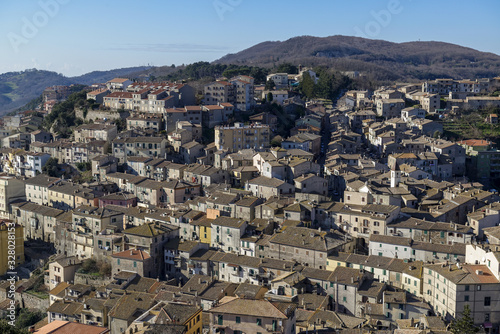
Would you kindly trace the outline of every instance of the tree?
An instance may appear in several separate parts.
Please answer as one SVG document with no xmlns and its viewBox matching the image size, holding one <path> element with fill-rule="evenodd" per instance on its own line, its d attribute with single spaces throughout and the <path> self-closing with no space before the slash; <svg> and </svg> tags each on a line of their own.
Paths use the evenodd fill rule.
<svg viewBox="0 0 500 334">
<path fill-rule="evenodd" d="M 20 329 L 10 325 L 5 319 L 1 319 L 0 322 L 0 333 L 5 334 L 27 334 L 27 331 L 25 330 Z"/>
<path fill-rule="evenodd" d="M 59 173 L 58 164 L 58 159 L 52 157 L 47 160 L 46 164 L 42 167 L 42 171 L 52 177 L 58 177 Z"/>
<path fill-rule="evenodd" d="M 473 334 L 479 331 L 478 327 L 474 326 L 474 322 L 471 316 L 471 311 L 469 305 L 465 304 L 463 312 L 461 318 L 457 319 L 451 323 L 450 327 L 450 331 L 454 334 Z"/>
<path fill-rule="evenodd" d="M 94 259 L 90 258 L 91 259 L 86 259 L 82 264 L 82 265 L 81 269 L 86 273 L 94 273 L 99 271 L 99 269 L 97 263 Z"/>
<path fill-rule="evenodd" d="M 282 138 L 279 136 L 275 136 L 270 142 L 271 146 L 274 147 L 281 147 Z"/>
<path fill-rule="evenodd" d="M 273 96 L 272 92 L 269 92 L 267 95 L 267 102 L 271 103 L 273 100 Z"/>
<path fill-rule="evenodd" d="M 269 81 L 268 79 L 265 85 L 265 90 L 273 90 L 275 89 L 275 85 L 274 81 L 270 79 Z"/>
<path fill-rule="evenodd" d="M 289 63 L 284 63 L 282 64 L 281 64 L 277 67 L 276 72 L 280 73 L 297 74 L 298 74 L 298 70 L 297 66 L 294 65 Z"/>
<path fill-rule="evenodd" d="M 90 161 L 86 161 L 88 162 L 80 162 L 76 163 L 76 167 L 79 168 L 77 169 L 83 172 L 86 171 L 91 170 L 92 166 Z"/>
<path fill-rule="evenodd" d="M 299 88 L 303 95 L 304 95 L 308 98 L 313 98 L 314 96 L 314 91 L 315 85 L 314 81 L 309 74 L 310 73 L 304 72 L 302 76 L 302 80 L 299 85 Z"/>
<path fill-rule="evenodd" d="M 38 322 L 44 318 L 45 318 L 46 314 L 47 313 L 44 313 L 39 310 L 30 311 L 29 309 L 20 309 L 20 311 L 17 317 L 16 322 L 16 327 L 20 329 L 24 329 L 36 324 Z M 43 280 L 43 275 L 42 278 Z"/>
<path fill-rule="evenodd" d="M 99 268 L 99 274 L 102 276 L 107 277 L 111 276 L 112 271 L 112 267 L 110 263 L 103 261 L 97 263 Z"/>
</svg>

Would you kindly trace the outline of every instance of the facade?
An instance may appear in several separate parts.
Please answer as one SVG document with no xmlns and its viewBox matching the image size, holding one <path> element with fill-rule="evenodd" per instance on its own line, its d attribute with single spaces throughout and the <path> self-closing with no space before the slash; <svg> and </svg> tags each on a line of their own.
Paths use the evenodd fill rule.
<svg viewBox="0 0 500 334">
<path fill-rule="evenodd" d="M 82 261 L 78 259 L 75 255 L 71 257 L 61 257 L 57 259 L 53 262 L 49 264 L 49 282 L 46 282 L 50 290 L 54 289 L 59 283 L 64 282 L 68 283 L 74 281 L 74 276 L 77 270 L 80 268 Z"/>
<path fill-rule="evenodd" d="M 25 186 L 23 181 L 12 176 L 0 176 L 0 216 L 9 219 L 11 212 L 10 203 L 17 200 L 26 200 L 25 190 Z"/>
<path fill-rule="evenodd" d="M 377 114 L 378 116 L 387 118 L 387 119 L 401 116 L 401 112 L 405 105 L 404 99 L 378 99 L 376 103 Z"/>
<path fill-rule="evenodd" d="M 295 333 L 295 325 L 296 321 L 295 308 L 293 304 L 275 303 L 264 300 L 251 300 L 235 298 L 228 298 L 227 302 L 221 303 L 209 310 L 210 318 L 210 327 L 212 332 L 220 331 L 221 329 L 248 333 L 271 332 L 276 332 L 288 334 Z"/>
<path fill-rule="evenodd" d="M 153 260 L 146 251 L 139 250 L 135 250 L 127 250 L 117 253 L 115 253 L 111 256 L 112 260 L 113 276 L 121 271 L 134 272 L 138 274 L 142 277 L 150 277 L 152 278 L 156 277 L 156 269 Z"/>
<path fill-rule="evenodd" d="M 211 240 L 210 245 L 216 249 L 220 249 L 226 252 L 232 252 L 239 253 L 240 245 L 241 245 L 240 241 L 245 232 L 248 222 L 242 219 L 221 216 L 215 218 L 211 223 Z"/>
<path fill-rule="evenodd" d="M 256 149 L 269 147 L 270 143 L 270 129 L 268 125 L 255 124 L 247 125 L 240 123 L 235 123 L 234 126 L 215 126 L 215 141 L 216 145 L 219 150 L 227 150 L 230 152 L 236 152 L 241 149 L 247 149 L 251 148 Z"/>
<path fill-rule="evenodd" d="M 443 317 L 447 320 L 455 319 L 461 317 L 465 305 L 469 305 L 471 312 L 471 316 L 475 325 L 481 325 L 485 328 L 489 328 L 493 331 L 497 330 L 500 323 L 500 314 L 499 301 L 497 297 L 497 293 L 500 283 L 490 270 L 486 265 L 464 264 L 443 264 L 425 265 L 423 271 L 423 289 L 425 298 L 433 308 L 435 312 Z"/>
<path fill-rule="evenodd" d="M 117 135 L 117 126 L 105 124 L 94 123 L 92 124 L 87 124 L 81 125 L 75 129 L 74 134 L 74 140 L 77 142 L 88 142 L 94 140 L 110 141 L 114 139 Z"/>
</svg>

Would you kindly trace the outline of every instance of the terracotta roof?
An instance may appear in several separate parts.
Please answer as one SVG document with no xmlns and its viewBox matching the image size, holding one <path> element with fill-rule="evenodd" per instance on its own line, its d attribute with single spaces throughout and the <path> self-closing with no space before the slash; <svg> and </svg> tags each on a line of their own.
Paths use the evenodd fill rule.
<svg viewBox="0 0 500 334">
<path fill-rule="evenodd" d="M 123 83 L 129 80 L 130 79 L 122 78 L 115 78 L 107 82 L 114 83 Z"/>
<path fill-rule="evenodd" d="M 488 146 L 491 144 L 490 142 L 486 140 L 474 139 L 470 139 L 466 140 L 463 140 L 457 143 L 469 146 Z"/>
<path fill-rule="evenodd" d="M 251 300 L 247 299 L 231 298 L 232 300 L 225 302 L 226 298 L 223 298 L 218 306 L 216 306 L 209 310 L 209 312 L 217 314 L 217 313 L 228 314 L 244 315 L 258 317 L 268 318 L 283 319 L 287 319 L 287 316 L 282 312 L 272 303 L 266 300 Z"/>
<path fill-rule="evenodd" d="M 112 254 L 112 257 L 117 258 L 121 258 L 135 260 L 143 261 L 151 257 L 148 253 L 142 250 L 126 250 L 118 253 Z"/>
<path fill-rule="evenodd" d="M 106 327 L 93 326 L 80 323 L 65 321 L 56 320 L 36 330 L 36 334 L 101 334 L 108 333 L 110 329 L 104 328 Z"/>
</svg>

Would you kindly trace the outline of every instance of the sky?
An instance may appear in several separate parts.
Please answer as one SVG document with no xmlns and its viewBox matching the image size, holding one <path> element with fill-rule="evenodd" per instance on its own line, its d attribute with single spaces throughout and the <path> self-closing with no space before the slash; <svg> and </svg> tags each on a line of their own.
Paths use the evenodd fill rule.
<svg viewBox="0 0 500 334">
<path fill-rule="evenodd" d="M 322 37 L 336 35 L 354 36 L 398 42 L 421 41 L 440 41 L 452 43 L 500 55 L 500 0 L 485 0 L 474 3 L 460 0 L 301 0 L 184 0 L 180 1 L 162 0 L 36 0 L 4 1 L 0 5 L 0 73 L 34 68 L 54 71 L 71 77 L 96 70 L 108 70 L 117 68 L 148 65 L 156 66 L 189 64 L 198 61 L 213 61 L 229 53 L 234 53 L 265 41 L 283 41 L 296 36 L 309 35 Z"/>
</svg>

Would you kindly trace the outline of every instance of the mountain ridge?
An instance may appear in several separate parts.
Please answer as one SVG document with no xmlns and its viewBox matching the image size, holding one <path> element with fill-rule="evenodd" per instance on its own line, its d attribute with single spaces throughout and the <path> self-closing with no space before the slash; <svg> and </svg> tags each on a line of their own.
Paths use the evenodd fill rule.
<svg viewBox="0 0 500 334">
<path fill-rule="evenodd" d="M 284 41 L 265 41 L 233 54 L 227 54 L 213 62 L 227 64 L 231 63 L 258 66 L 275 66 L 284 62 L 289 62 L 306 66 L 314 66 L 323 65 L 333 67 L 343 71 L 355 71 L 364 72 L 378 80 L 425 79 L 433 79 L 439 77 L 453 77 L 457 79 L 475 77 L 492 77 L 500 74 L 500 56 L 490 52 L 484 52 L 460 45 L 438 41 L 417 41 L 397 43 L 388 41 L 339 35 L 324 37 L 309 36 L 305 35 L 291 38 Z"/>
<path fill-rule="evenodd" d="M 15 72 L 8 72 L 0 74 L 0 115 L 10 112 L 24 105 L 33 99 L 38 98 L 45 88 L 56 85 L 60 85 L 83 84 L 87 85 L 99 82 L 105 82 L 115 77 L 132 75 L 133 77 L 137 73 L 148 69 L 150 67 L 141 66 L 137 67 L 133 67 L 109 70 L 110 71 L 94 71 L 79 76 L 71 77 L 67 77 L 59 73 L 45 70 L 31 69 Z"/>
</svg>

